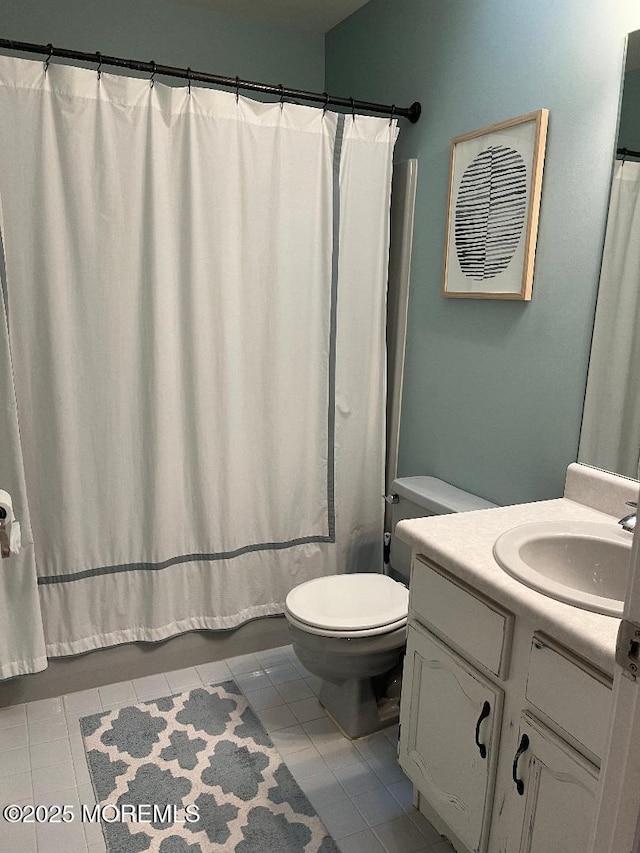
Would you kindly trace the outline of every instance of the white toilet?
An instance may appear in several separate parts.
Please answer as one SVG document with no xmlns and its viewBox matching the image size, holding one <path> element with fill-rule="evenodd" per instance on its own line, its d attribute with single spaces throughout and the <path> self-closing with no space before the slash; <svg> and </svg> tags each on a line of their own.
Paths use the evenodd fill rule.
<svg viewBox="0 0 640 853">
<path fill-rule="evenodd" d="M 393 484 L 393 499 L 390 576 L 373 572 L 333 575 L 312 580 L 295 587 L 287 596 L 285 608 L 294 650 L 305 667 L 323 680 L 318 698 L 329 714 L 349 737 L 356 738 L 372 733 L 398 721 L 402 661 L 405 649 L 411 550 L 393 535 L 396 523 L 401 519 L 488 508 L 495 505 L 432 477 L 420 476 L 396 479 Z"/>
</svg>

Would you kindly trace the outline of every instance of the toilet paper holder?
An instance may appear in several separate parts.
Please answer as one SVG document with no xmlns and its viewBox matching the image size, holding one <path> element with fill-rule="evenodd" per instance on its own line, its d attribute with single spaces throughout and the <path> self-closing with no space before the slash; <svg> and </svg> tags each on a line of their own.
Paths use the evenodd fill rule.
<svg viewBox="0 0 640 853">
<path fill-rule="evenodd" d="M 21 535 L 20 524 L 15 518 L 11 496 L 3 490 L 0 490 L 0 557 L 4 559 L 9 557 L 13 554 L 18 554 L 21 546 Z"/>
<path fill-rule="evenodd" d="M 7 511 L 4 507 L 0 507 L 0 557 L 5 558 L 10 557 L 10 547 L 9 534 L 7 530 Z"/>
</svg>

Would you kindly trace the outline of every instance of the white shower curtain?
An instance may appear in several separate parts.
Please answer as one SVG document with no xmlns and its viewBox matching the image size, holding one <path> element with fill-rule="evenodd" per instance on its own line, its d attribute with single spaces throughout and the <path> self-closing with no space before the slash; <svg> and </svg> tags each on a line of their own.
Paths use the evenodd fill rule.
<svg viewBox="0 0 640 853">
<path fill-rule="evenodd" d="M 36 572 L 34 547 L 29 519 L 10 350 L 8 336 L 6 306 L 6 283 L 3 266 L 0 270 L 2 281 L 2 292 L 0 296 L 0 487 L 11 495 L 15 518 L 21 523 L 22 548 L 19 554 L 0 560 L 0 680 L 45 669 L 47 663 Z"/>
<path fill-rule="evenodd" d="M 47 654 L 63 655 L 128 641 L 157 640 L 188 630 L 230 628 L 255 617 L 280 613 L 289 588 L 315 576 L 348 570 L 378 570 L 381 561 L 384 449 L 384 325 L 390 184 L 396 121 L 340 115 L 291 104 L 266 104 L 209 89 L 172 87 L 69 67 L 0 58 L 0 192 L 11 344 L 21 443 L 12 448 L 24 461 Z"/>
<path fill-rule="evenodd" d="M 579 459 L 589 464 L 634 478 L 638 476 L 640 445 L 640 384 L 638 378 L 638 366 L 640 362 L 640 163 L 618 160 L 615 164 L 591 354 L 580 445 Z"/>
</svg>

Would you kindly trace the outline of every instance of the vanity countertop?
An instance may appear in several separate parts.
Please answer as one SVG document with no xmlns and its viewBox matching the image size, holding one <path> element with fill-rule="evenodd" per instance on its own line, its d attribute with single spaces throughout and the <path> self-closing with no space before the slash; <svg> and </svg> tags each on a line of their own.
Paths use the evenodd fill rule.
<svg viewBox="0 0 640 853">
<path fill-rule="evenodd" d="M 395 528 L 396 535 L 414 549 L 464 582 L 516 614 L 533 621 L 537 629 L 575 652 L 612 677 L 619 619 L 583 610 L 548 597 L 524 585 L 504 572 L 493 556 L 493 546 L 497 538 L 509 529 L 522 524 L 545 521 L 595 521 L 617 523 L 617 518 L 566 498 L 481 510 L 400 521 Z"/>
</svg>

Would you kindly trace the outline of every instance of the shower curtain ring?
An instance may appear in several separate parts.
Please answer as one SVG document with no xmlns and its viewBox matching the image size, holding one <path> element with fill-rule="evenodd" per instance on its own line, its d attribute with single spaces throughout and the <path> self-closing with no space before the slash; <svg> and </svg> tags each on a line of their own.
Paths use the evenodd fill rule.
<svg viewBox="0 0 640 853">
<path fill-rule="evenodd" d="M 49 52 L 47 57 L 44 63 L 44 73 L 46 74 L 48 70 L 49 64 L 51 60 L 53 52 L 53 46 L 50 42 L 47 46 Z"/>
<path fill-rule="evenodd" d="M 279 84 L 280 94 L 280 107 L 282 111 L 284 104 L 284 87 L 282 83 Z"/>
<path fill-rule="evenodd" d="M 154 79 L 156 75 L 156 62 L 152 60 L 151 60 L 150 64 L 152 67 L 152 73 L 150 79 L 150 88 L 154 88 Z"/>
<path fill-rule="evenodd" d="M 100 51 L 96 52 L 96 56 L 98 64 L 97 67 L 97 79 L 99 83 L 101 78 L 101 74 L 102 56 Z"/>
<path fill-rule="evenodd" d="M 323 92 L 324 98 L 323 112 L 323 116 L 325 115 L 328 107 L 329 97 L 329 96 L 327 92 Z"/>
<path fill-rule="evenodd" d="M 352 120 L 355 121 L 354 105 L 354 101 L 353 97 L 350 98 L 351 110 Z"/>
<path fill-rule="evenodd" d="M 392 123 L 394 118 L 396 107 L 395 103 L 394 105 L 393 103 L 391 110 L 389 124 L 390 127 Z"/>
<path fill-rule="evenodd" d="M 238 104 L 239 100 L 239 87 L 240 81 L 238 76 L 236 76 L 235 81 L 235 90 L 236 104 Z"/>
<path fill-rule="evenodd" d="M 188 95 L 191 96 L 191 74 L 192 72 L 190 67 L 188 67 L 187 70 L 188 91 Z"/>
</svg>

